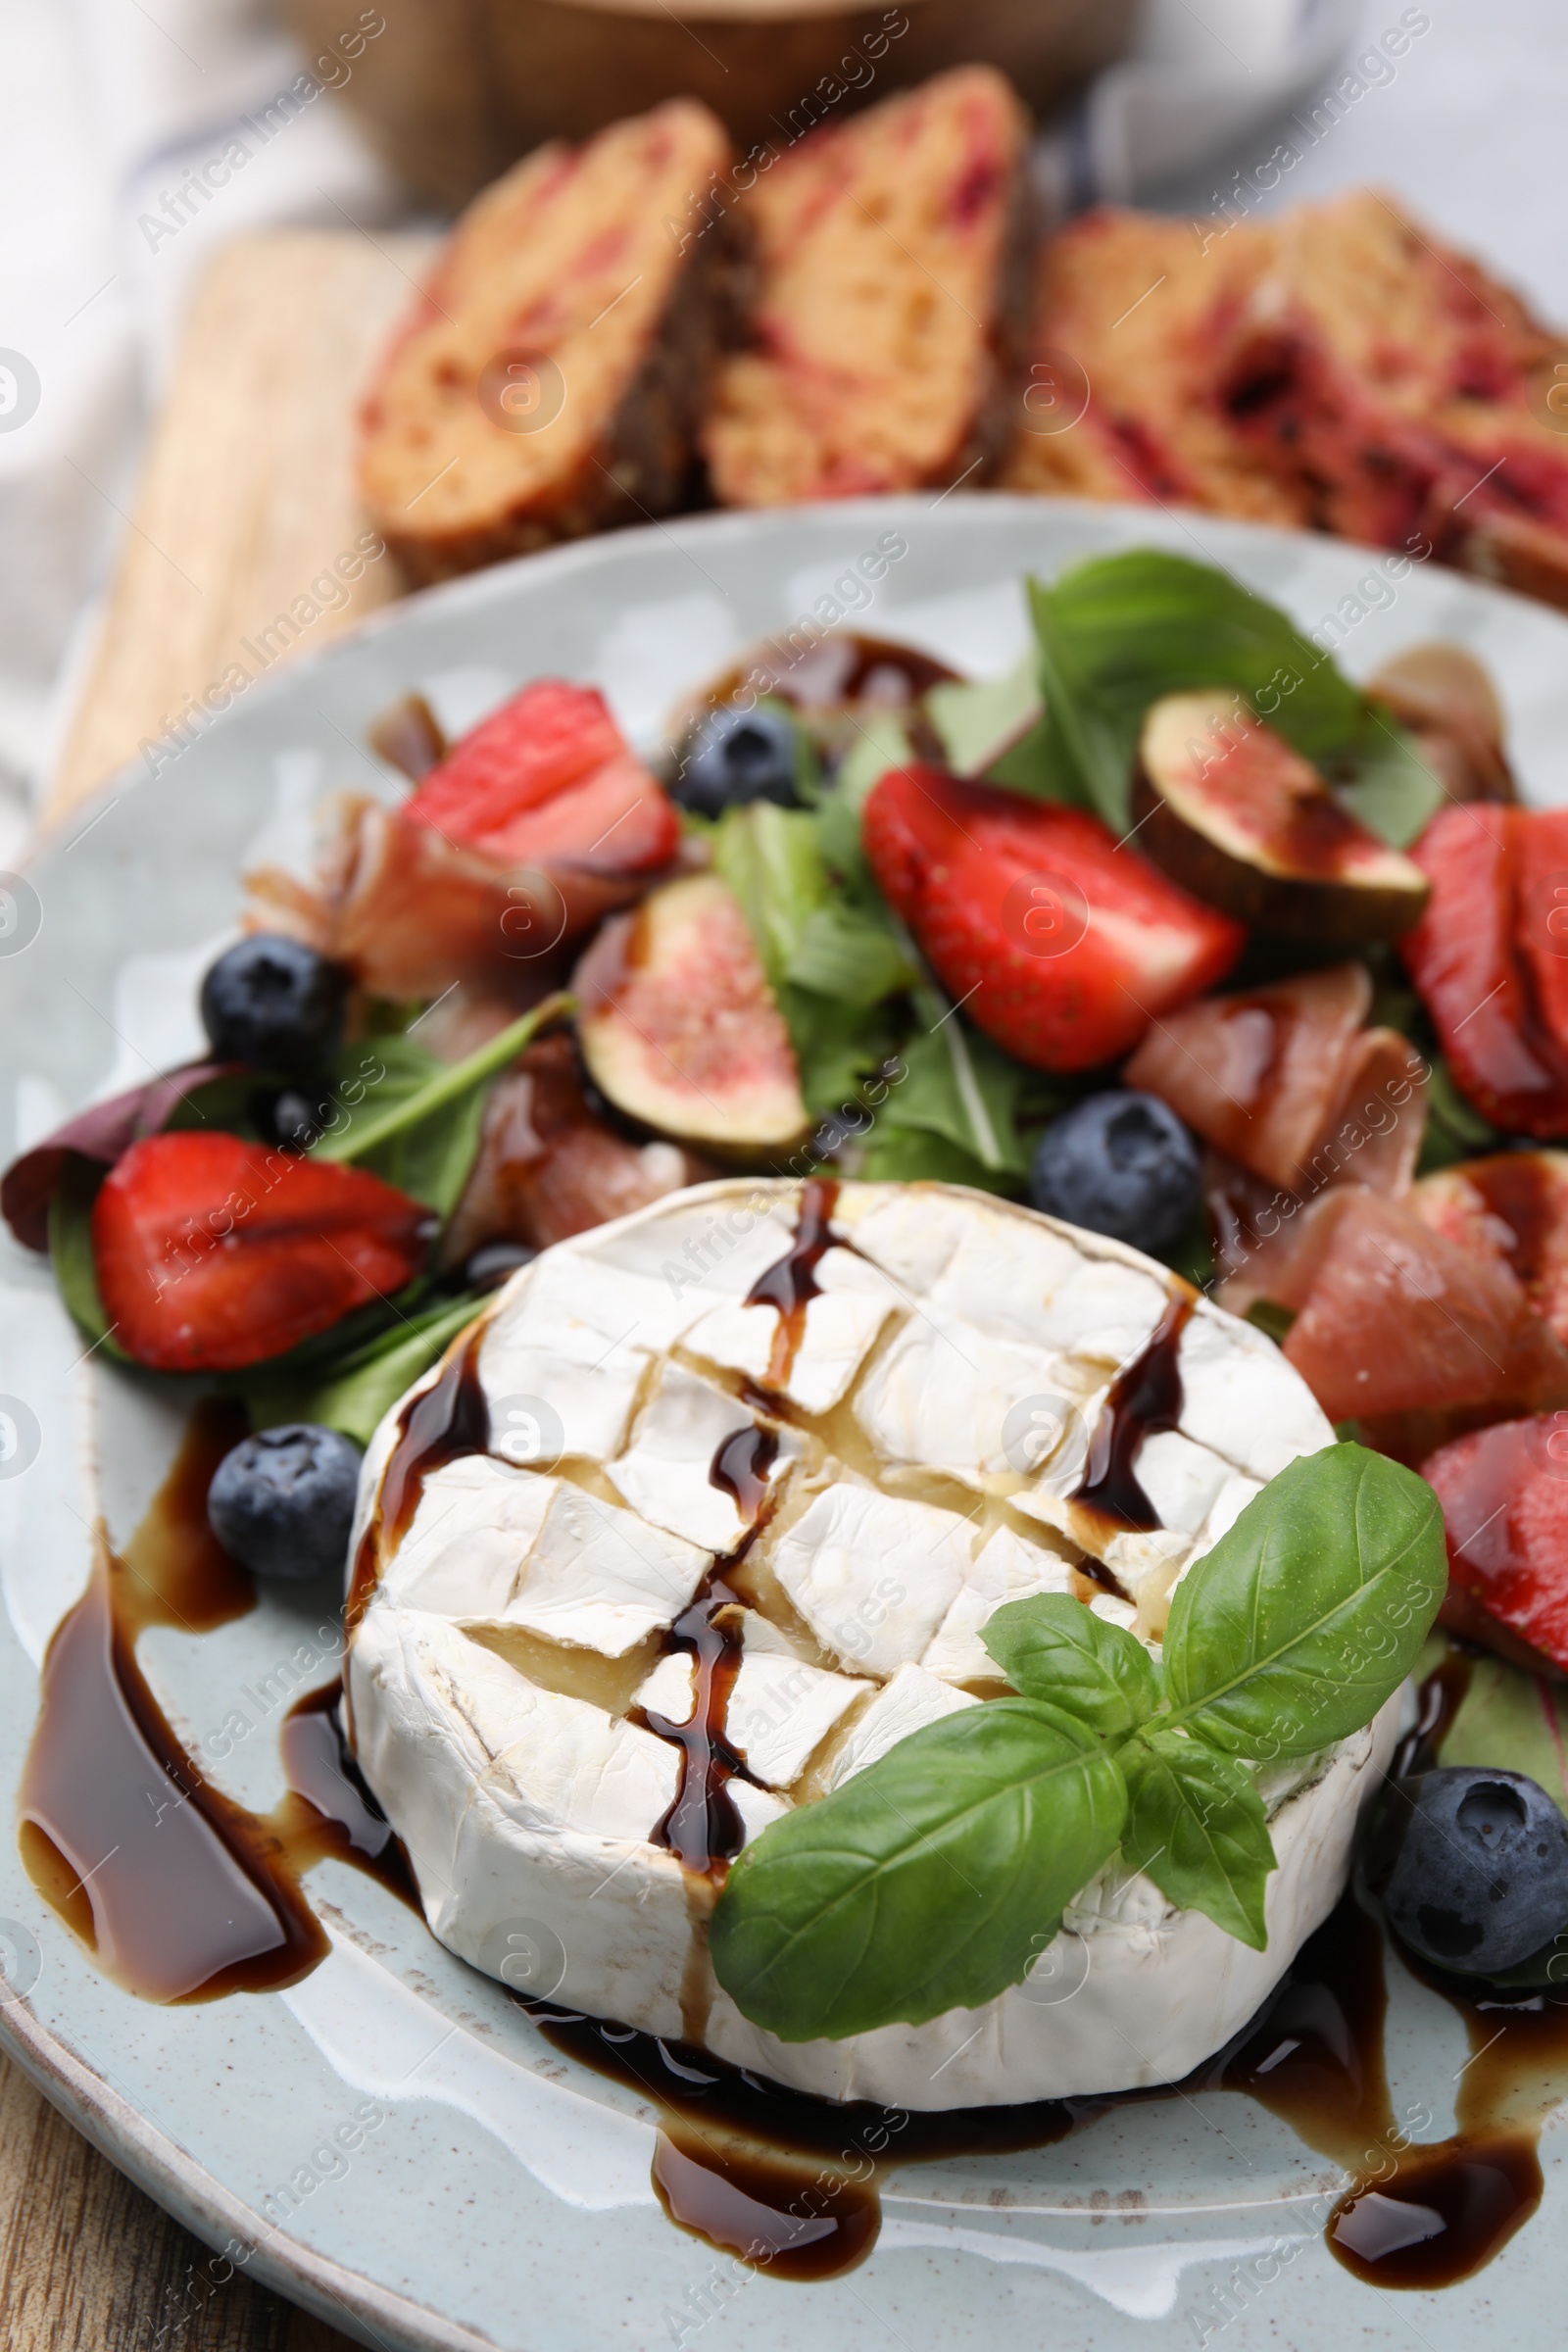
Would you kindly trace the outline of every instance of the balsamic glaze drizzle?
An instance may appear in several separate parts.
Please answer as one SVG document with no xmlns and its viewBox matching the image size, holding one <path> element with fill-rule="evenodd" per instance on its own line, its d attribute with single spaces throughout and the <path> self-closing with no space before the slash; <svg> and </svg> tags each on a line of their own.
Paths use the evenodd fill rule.
<svg viewBox="0 0 1568 2352">
<path fill-rule="evenodd" d="M 1091 1436 L 1083 1479 L 1070 1499 L 1121 1529 L 1143 1532 L 1158 1530 L 1161 1521 L 1136 1476 L 1136 1460 L 1147 1438 L 1175 1429 L 1183 1406 L 1183 1391 L 1178 1359 L 1180 1339 L 1195 1306 L 1194 1295 L 1185 1289 L 1171 1298 L 1147 1348 L 1113 1382 Z"/>
</svg>

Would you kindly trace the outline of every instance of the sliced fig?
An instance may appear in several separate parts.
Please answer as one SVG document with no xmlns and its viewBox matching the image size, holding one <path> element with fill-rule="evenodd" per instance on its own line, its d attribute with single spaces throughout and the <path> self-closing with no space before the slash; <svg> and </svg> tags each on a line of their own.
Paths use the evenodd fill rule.
<svg viewBox="0 0 1568 2352">
<path fill-rule="evenodd" d="M 605 1097 L 622 1112 L 666 1136 L 740 1156 L 797 1142 L 809 1124 L 794 1052 L 737 898 L 718 876 L 700 873 L 652 892 L 635 911 L 609 921 L 576 969 L 580 1043 L 590 1075 Z"/>
<path fill-rule="evenodd" d="M 1419 868 L 1350 815 L 1316 769 L 1228 688 L 1163 697 L 1145 715 L 1133 787 L 1139 846 L 1188 891 L 1261 930 L 1334 952 L 1398 936 L 1420 918 L 1430 888 Z"/>
</svg>

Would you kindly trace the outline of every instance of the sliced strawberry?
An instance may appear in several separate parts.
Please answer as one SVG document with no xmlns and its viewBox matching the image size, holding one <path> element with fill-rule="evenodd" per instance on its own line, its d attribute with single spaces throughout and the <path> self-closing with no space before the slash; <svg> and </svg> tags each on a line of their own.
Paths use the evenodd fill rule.
<svg viewBox="0 0 1568 2352">
<path fill-rule="evenodd" d="M 1562 1668 L 1568 1668 L 1568 1413 L 1503 1423 L 1460 1437 L 1425 1460 L 1421 1471 L 1443 1503 L 1450 1567 L 1450 1588 L 1516 1638 Z M 1466 1630 L 1485 1640 L 1488 1628 L 1466 1609 L 1461 1620 Z M 1456 1613 L 1445 1604 L 1445 1619 Z"/>
<path fill-rule="evenodd" d="M 426 1208 L 367 1171 L 289 1155 L 228 1135 L 184 1131 L 148 1137 L 132 1145 L 107 1175 L 93 1205 L 91 1232 L 99 1294 L 119 1345 L 141 1364 L 168 1371 L 234 1370 L 280 1353 L 376 1297 L 400 1291 L 424 1264 L 429 1219 Z"/>
<path fill-rule="evenodd" d="M 598 691 L 548 678 L 531 684 L 469 732 L 426 777 L 403 808 L 404 816 L 504 863 L 568 864 L 594 871 L 643 872 L 666 863 L 679 842 L 679 818 L 655 779 L 630 753 Z"/>
<path fill-rule="evenodd" d="M 910 926 L 937 975 L 981 1030 L 1027 1064 L 1057 1070 L 1087 1069 L 1128 1051 L 1156 1017 L 1214 984 L 1234 963 L 1247 936 L 1242 925 L 1192 899 L 1088 813 L 1023 799 L 1015 793 L 958 780 L 935 767 L 913 766 L 885 773 L 867 799 L 861 822 L 865 850 L 886 898 Z"/>
<path fill-rule="evenodd" d="M 1486 803 L 1446 808 L 1432 820 L 1410 854 L 1432 882 L 1432 898 L 1420 921 L 1399 942 L 1400 953 L 1431 1015 L 1455 1081 L 1488 1119 L 1502 1130 L 1548 1138 L 1568 1134 L 1568 967 L 1556 955 L 1558 918 L 1568 932 L 1568 899 L 1553 898 L 1558 873 L 1568 888 L 1568 841 L 1563 818 Z"/>
</svg>

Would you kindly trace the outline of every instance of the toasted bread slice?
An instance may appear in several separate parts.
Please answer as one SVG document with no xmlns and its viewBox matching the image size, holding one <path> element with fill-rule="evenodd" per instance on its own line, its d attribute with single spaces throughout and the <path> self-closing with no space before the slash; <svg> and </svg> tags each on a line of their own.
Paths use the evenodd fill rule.
<svg viewBox="0 0 1568 2352">
<path fill-rule="evenodd" d="M 1541 396 L 1560 344 L 1516 296 L 1467 257 L 1443 245 L 1375 189 L 1289 215 L 1280 224 L 1273 256 L 1231 338 L 1215 387 L 1220 407 L 1250 451 L 1310 499 L 1312 520 L 1348 537 L 1428 553 L 1554 602 L 1568 602 L 1568 414 L 1559 420 Z"/>
<path fill-rule="evenodd" d="M 802 140 L 761 174 L 742 207 L 756 233 L 760 286 L 751 349 L 724 362 L 702 438 L 715 496 L 729 506 L 756 507 L 988 477 L 1005 448 L 1027 318 L 1037 213 L 1027 173 L 1028 117 L 1003 76 L 988 68 L 966 66 Z"/>
<path fill-rule="evenodd" d="M 1037 319 L 1018 430 L 1002 474 L 1001 486 L 1017 491 L 1181 503 L 1288 526 L 1306 520 L 1305 496 L 1242 442 L 1213 401 L 1215 355 L 1228 342 L 1273 253 L 1275 231 L 1244 221 L 1219 234 L 1186 221 L 1103 207 L 1082 217 L 1053 240 L 1042 261 Z"/>
<path fill-rule="evenodd" d="M 686 502 L 697 419 L 723 338 L 733 334 L 741 294 L 733 214 L 704 226 L 692 200 L 728 167 L 732 150 L 722 125 L 701 105 L 680 99 L 609 128 L 577 150 L 554 142 L 534 152 L 475 201 L 453 232 L 420 302 L 395 338 L 363 409 L 359 478 L 369 513 L 409 576 L 421 583 L 602 528 L 666 514 Z"/>
</svg>

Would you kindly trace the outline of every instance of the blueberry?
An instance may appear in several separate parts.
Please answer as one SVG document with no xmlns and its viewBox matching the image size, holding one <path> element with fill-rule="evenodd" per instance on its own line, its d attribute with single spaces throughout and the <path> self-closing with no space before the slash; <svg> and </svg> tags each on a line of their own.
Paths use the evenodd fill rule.
<svg viewBox="0 0 1568 2352">
<path fill-rule="evenodd" d="M 1031 1200 L 1042 1211 L 1154 1253 L 1172 1247 L 1189 1228 L 1201 1200 L 1200 1164 L 1195 1141 L 1177 1116 L 1157 1098 L 1129 1090 L 1090 1096 L 1048 1127 L 1037 1146 L 1030 1181 Z"/>
<path fill-rule="evenodd" d="M 316 1067 L 340 1037 L 348 974 L 312 949 L 286 936 L 262 934 L 245 938 L 217 960 L 202 982 L 200 1013 L 215 1057 L 262 1068 L 290 1071 Z"/>
<path fill-rule="evenodd" d="M 726 808 L 764 799 L 788 808 L 797 805 L 797 732 L 792 720 L 784 710 L 762 704 L 750 710 L 731 706 L 712 710 L 696 723 L 683 746 L 672 793 L 678 803 L 705 817 L 717 817 Z"/>
<path fill-rule="evenodd" d="M 303 1580 L 344 1565 L 356 1504 L 361 1459 L 358 1447 L 343 1434 L 318 1425 L 293 1424 L 267 1429 L 244 1440 L 223 1458 L 209 1489 L 208 1515 L 213 1534 L 231 1557 L 260 1576 Z"/>
<path fill-rule="evenodd" d="M 1510 1969 L 1544 1947 L 1568 1921 L 1568 1821 L 1536 1781 L 1510 1771 L 1474 1767 L 1438 1769 L 1397 1786 L 1407 1818 L 1384 1897 L 1387 1918 L 1396 1935 L 1420 1956 L 1445 1969 L 1480 1976 Z"/>
</svg>

